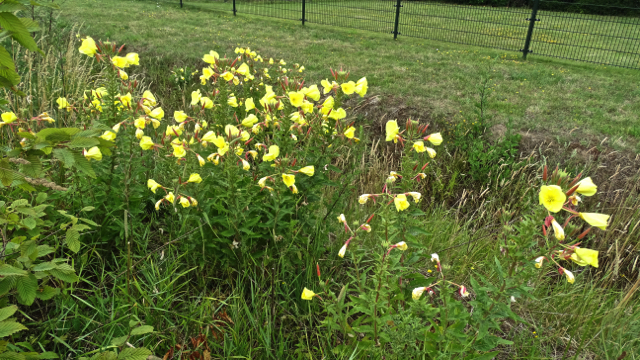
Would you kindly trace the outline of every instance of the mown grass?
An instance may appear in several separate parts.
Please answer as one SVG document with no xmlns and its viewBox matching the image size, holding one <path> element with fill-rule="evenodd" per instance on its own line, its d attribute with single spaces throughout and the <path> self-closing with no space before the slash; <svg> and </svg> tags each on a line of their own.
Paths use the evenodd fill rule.
<svg viewBox="0 0 640 360">
<path fill-rule="evenodd" d="M 519 53 L 486 49 L 404 37 L 395 42 L 390 35 L 310 24 L 304 27 L 297 22 L 212 11 L 204 11 L 187 6 L 181 10 L 176 3 L 69 0 L 63 4 L 62 18 L 68 24 L 78 21 L 84 23 L 83 32 L 104 39 L 108 38 L 129 44 L 129 50 L 145 54 L 146 67 L 155 67 L 158 75 L 167 71 L 167 66 L 196 65 L 202 54 L 212 49 L 228 54 L 237 46 L 251 46 L 270 56 L 291 59 L 305 65 L 311 79 L 323 79 L 329 76 L 328 68 L 347 67 L 355 76 L 366 75 L 370 81 L 372 93 L 383 95 L 384 104 L 393 118 L 393 108 L 409 105 L 423 119 L 460 121 L 466 118 L 458 115 L 472 113 L 476 87 L 483 73 L 492 78 L 488 108 L 497 123 L 505 124 L 510 121 L 516 131 L 540 133 L 544 138 L 578 142 L 587 147 L 603 144 L 619 150 L 637 150 L 640 127 L 636 115 L 640 110 L 640 71 L 532 56 L 526 61 L 522 61 Z M 157 75 L 150 74 L 159 90 L 164 88 Z"/>
</svg>

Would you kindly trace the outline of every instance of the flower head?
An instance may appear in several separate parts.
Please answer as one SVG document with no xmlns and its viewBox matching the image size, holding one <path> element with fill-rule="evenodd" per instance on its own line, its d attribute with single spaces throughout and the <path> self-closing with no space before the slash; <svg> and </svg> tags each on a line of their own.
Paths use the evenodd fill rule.
<svg viewBox="0 0 640 360">
<path fill-rule="evenodd" d="M 92 57 L 96 54 L 97 50 L 98 50 L 95 42 L 91 37 L 87 36 L 82 42 L 81 46 L 79 48 L 79 52 L 88 56 Z"/>
<path fill-rule="evenodd" d="M 289 92 L 288 95 L 291 105 L 295 107 L 299 107 L 302 106 L 304 98 L 304 94 L 301 92 Z"/>
<path fill-rule="evenodd" d="M 149 116 L 154 118 L 160 120 L 164 117 L 164 112 L 162 108 L 161 107 L 157 107 L 159 108 L 156 108 L 149 113 Z"/>
<path fill-rule="evenodd" d="M 440 262 L 440 261 L 439 257 L 437 253 L 433 253 L 432 255 L 431 253 L 431 260 L 432 262 L 436 262 L 438 265 Z"/>
<path fill-rule="evenodd" d="M 182 111 L 174 111 L 174 118 L 176 122 L 181 123 L 185 121 L 187 119 L 188 115 Z"/>
<path fill-rule="evenodd" d="M 391 120 L 386 123 L 386 141 L 392 141 L 397 142 L 397 137 L 399 132 L 399 128 L 396 120 Z"/>
<path fill-rule="evenodd" d="M 346 130 L 344 132 L 345 137 L 349 139 L 353 139 L 355 135 L 355 127 L 351 126 Z"/>
<path fill-rule="evenodd" d="M 354 93 L 356 89 L 356 85 L 353 81 L 349 81 L 349 82 L 341 84 L 341 88 L 344 93 L 348 95 L 349 95 Z"/>
<path fill-rule="evenodd" d="M 192 173 L 187 181 L 189 183 L 201 183 L 202 181 L 202 179 L 200 175 L 196 173 Z"/>
<path fill-rule="evenodd" d="M 417 203 L 419 202 L 421 198 L 421 194 L 418 192 L 408 192 L 407 194 L 413 197 L 414 201 Z"/>
<path fill-rule="evenodd" d="M 84 152 L 84 156 L 89 160 L 94 160 L 98 161 L 102 160 L 102 154 L 100 150 L 97 146 L 95 146 L 86 151 L 86 149 Z"/>
<path fill-rule="evenodd" d="M 267 154 L 263 155 L 263 161 L 272 161 L 276 159 L 279 155 L 279 147 L 276 145 L 271 145 Z"/>
<path fill-rule="evenodd" d="M 563 229 L 561 225 L 554 219 L 552 219 L 552 223 L 551 223 L 553 228 L 555 237 L 559 240 L 562 241 L 565 239 L 565 234 Z"/>
<path fill-rule="evenodd" d="M 308 289 L 305 287 L 303 290 L 301 297 L 304 300 L 312 300 L 315 295 L 316 297 L 316 295 L 313 291 Z"/>
<path fill-rule="evenodd" d="M 255 109 L 255 104 L 253 98 L 247 98 L 245 101 L 245 109 L 247 112 L 253 109 Z"/>
<path fill-rule="evenodd" d="M 158 183 L 152 179 L 148 179 L 147 185 L 152 192 L 155 193 L 158 188 L 162 188 L 162 186 Z"/>
<path fill-rule="evenodd" d="M 460 286 L 459 290 L 459 294 L 464 298 L 469 296 L 469 292 L 468 292 L 466 287 L 464 286 Z"/>
<path fill-rule="evenodd" d="M 166 195 L 165 195 L 164 199 L 173 204 L 175 200 L 175 195 L 172 193 L 174 192 L 170 192 Z"/>
<path fill-rule="evenodd" d="M 426 287 L 419 287 L 414 289 L 413 288 L 412 295 L 413 300 L 419 300 L 423 293 L 426 289 Z"/>
<path fill-rule="evenodd" d="M 371 232 L 371 230 L 372 230 L 370 225 L 368 224 L 363 224 L 359 227 L 363 230 L 367 232 Z"/>
<path fill-rule="evenodd" d="M 566 269 L 561 267 L 560 270 L 566 277 L 568 283 L 572 284 L 575 282 L 575 278 L 574 274 L 570 271 Z"/>
<path fill-rule="evenodd" d="M 573 254 L 571 255 L 570 259 L 576 263 L 581 266 L 585 266 L 590 265 L 596 268 L 599 266 L 598 259 L 599 252 L 595 250 L 584 248 L 576 247 Z"/>
<path fill-rule="evenodd" d="M 417 153 L 421 153 L 426 151 L 426 147 L 424 145 L 423 141 L 417 141 L 413 144 L 413 148 Z"/>
<path fill-rule="evenodd" d="M 139 66 L 139 55 L 136 53 L 128 53 L 125 57 L 127 61 L 128 65 L 134 65 Z"/>
<path fill-rule="evenodd" d="M 152 140 L 149 136 L 143 136 L 141 139 L 139 144 L 142 149 L 144 150 L 148 150 L 152 148 L 155 145 Z"/>
<path fill-rule="evenodd" d="M 69 107 L 69 105 L 66 98 L 65 97 L 61 97 L 57 99 L 56 102 L 58 105 L 58 109 L 64 109 Z"/>
<path fill-rule="evenodd" d="M 298 169 L 298 171 L 308 176 L 314 176 L 315 170 L 313 165 L 312 165 L 301 168 L 299 171 Z"/>
<path fill-rule="evenodd" d="M 575 191 L 585 196 L 592 196 L 596 194 L 597 190 L 597 186 L 595 185 L 590 177 L 588 177 L 576 183 L 580 186 Z"/>
<path fill-rule="evenodd" d="M 405 194 L 398 194 L 394 199 L 394 203 L 397 210 L 399 212 L 409 208 L 410 205 Z"/>
<path fill-rule="evenodd" d="M 537 268 L 541 268 L 543 264 L 543 262 L 546 258 L 544 256 L 540 256 L 535 259 L 535 267 Z"/>
<path fill-rule="evenodd" d="M 539 201 L 547 210 L 551 212 L 556 213 L 561 210 L 566 200 L 566 196 L 560 187 L 556 185 L 542 185 L 539 195 Z"/>
<path fill-rule="evenodd" d="M 347 248 L 347 244 L 343 245 L 340 250 L 339 249 L 338 255 L 340 258 L 344 258 L 344 256 L 346 253 Z"/>
<path fill-rule="evenodd" d="M 293 174 L 282 174 L 283 181 L 286 186 L 289 187 L 293 186 L 295 182 L 295 175 Z"/>
<path fill-rule="evenodd" d="M 441 144 L 443 140 L 443 139 L 440 133 L 435 133 L 428 136 L 424 138 L 433 144 L 433 145 L 437 146 Z"/>
<path fill-rule="evenodd" d="M 579 213 L 580 218 L 581 218 L 592 226 L 594 226 L 599 228 L 603 230 L 606 230 L 610 216 L 610 215 L 605 214 L 591 213 Z"/>
<path fill-rule="evenodd" d="M 9 124 L 17 120 L 17 116 L 12 112 L 4 112 L 6 113 L 2 113 L 1 117 L 3 121 L 5 124 Z"/>
<path fill-rule="evenodd" d="M 361 204 L 365 204 L 368 200 L 370 196 L 370 194 L 363 194 L 359 196 L 358 202 Z"/>
<path fill-rule="evenodd" d="M 408 249 L 408 245 L 403 241 L 401 241 L 394 245 L 394 247 L 402 251 L 406 251 Z"/>
<path fill-rule="evenodd" d="M 249 162 L 245 161 L 247 160 L 242 159 L 243 169 L 243 170 L 247 171 L 251 169 Z"/>
<path fill-rule="evenodd" d="M 112 64 L 121 69 L 129 66 L 129 63 L 126 57 L 116 56 L 114 56 L 111 58 Z"/>
<path fill-rule="evenodd" d="M 191 204 L 191 203 L 187 197 L 181 196 L 179 202 L 181 206 L 182 204 L 183 208 L 185 208 L 189 207 Z"/>
<path fill-rule="evenodd" d="M 355 92 L 361 97 L 365 97 L 363 96 L 367 93 L 368 87 L 368 83 L 366 77 L 363 77 L 356 82 Z"/>
</svg>

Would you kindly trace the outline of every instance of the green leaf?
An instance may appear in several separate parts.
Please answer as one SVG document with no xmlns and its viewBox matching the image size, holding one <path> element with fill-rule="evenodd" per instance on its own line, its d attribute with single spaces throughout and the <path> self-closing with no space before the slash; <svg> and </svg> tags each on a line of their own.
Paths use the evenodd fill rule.
<svg viewBox="0 0 640 360">
<path fill-rule="evenodd" d="M 11 13 L 22 10 L 26 10 L 25 6 L 19 3 L 14 3 L 5 1 L 1 4 L 0 5 L 0 12 L 9 12 Z"/>
<path fill-rule="evenodd" d="M 115 346 L 120 346 L 124 345 L 126 341 L 129 337 L 130 336 L 127 335 L 123 336 L 114 338 L 111 340 L 111 344 Z"/>
<path fill-rule="evenodd" d="M 76 135 L 81 130 L 77 128 L 46 128 L 35 134 L 40 139 L 44 141 L 59 142 L 70 141 L 72 136 Z"/>
<path fill-rule="evenodd" d="M 69 249 L 75 253 L 77 253 L 80 249 L 81 244 L 79 240 L 80 235 L 78 231 L 74 228 L 76 227 L 70 227 L 66 232 L 65 242 Z"/>
<path fill-rule="evenodd" d="M 17 298 L 19 303 L 25 305 L 30 306 L 34 301 L 36 297 L 36 291 L 38 286 L 36 277 L 32 274 L 18 278 L 16 282 Z"/>
<path fill-rule="evenodd" d="M 13 321 L 4 321 L 0 322 L 0 338 L 8 336 L 19 331 L 26 330 L 27 328 L 23 325 L 17 322 Z"/>
<path fill-rule="evenodd" d="M 39 156 L 32 152 L 28 154 L 26 159 L 30 164 L 22 166 L 23 172 L 28 176 L 36 178 L 40 177 L 40 173 L 42 172 L 42 164 Z M 37 151 L 38 153 L 42 154 L 41 152 Z"/>
<path fill-rule="evenodd" d="M 75 167 L 79 170 L 87 175 L 92 178 L 96 178 L 96 175 L 90 163 L 82 154 L 78 153 L 74 153 Z"/>
<path fill-rule="evenodd" d="M 19 18 L 29 33 L 30 32 L 35 32 L 41 30 L 40 26 L 37 22 L 33 20 L 28 18 L 22 17 L 23 18 Z"/>
<path fill-rule="evenodd" d="M 35 219 L 31 217 L 28 217 L 22 220 L 22 224 L 30 230 L 35 228 L 37 224 Z"/>
<path fill-rule="evenodd" d="M 14 267 L 7 264 L 4 264 L 0 265 L 0 276 L 13 276 L 11 275 L 23 276 L 28 275 L 28 272 L 24 270 L 18 269 Z"/>
<path fill-rule="evenodd" d="M 5 308 L 0 309 L 0 321 L 1 321 L 5 320 L 13 315 L 18 309 L 19 308 L 15 305 L 10 305 L 12 306 L 3 307 Z"/>
<path fill-rule="evenodd" d="M 98 224 L 91 220 L 83 218 L 78 218 L 82 221 L 92 226 L 99 226 Z"/>
<path fill-rule="evenodd" d="M 74 137 L 70 143 L 68 144 L 70 148 L 88 148 L 99 145 L 100 142 L 95 138 L 83 137 Z"/>
<path fill-rule="evenodd" d="M 57 148 L 52 151 L 54 157 L 59 160 L 63 163 L 65 167 L 70 168 L 75 164 L 75 160 L 73 152 L 67 149 L 61 148 Z"/>
<path fill-rule="evenodd" d="M 11 55 L 3 46 L 0 46 L 0 66 L 2 66 L 15 72 L 15 64 Z M 4 4 L 0 4 L 0 6 L 2 5 Z"/>
<path fill-rule="evenodd" d="M 49 273 L 53 276 L 63 281 L 71 283 L 79 280 L 73 268 L 66 264 L 59 264 L 57 269 L 49 270 Z"/>
<path fill-rule="evenodd" d="M 118 358 L 115 352 L 109 351 L 107 352 L 105 352 L 97 354 L 91 357 L 91 360 L 115 360 Z"/>
<path fill-rule="evenodd" d="M 54 352 L 44 352 L 39 354 L 38 359 L 59 359 L 59 356 Z"/>
<path fill-rule="evenodd" d="M 25 359 L 24 355 L 18 353 L 12 352 L 2 352 L 4 353 L 0 353 L 0 360 L 25 360 Z"/>
<path fill-rule="evenodd" d="M 145 348 L 125 348 L 118 356 L 118 360 L 146 360 L 148 356 L 152 355 L 151 351 Z"/>
<path fill-rule="evenodd" d="M 43 271 L 46 271 L 57 268 L 57 265 L 53 263 L 49 262 L 44 262 L 36 265 L 31 269 L 35 272 Z"/>
<path fill-rule="evenodd" d="M 0 26 L 5 30 L 9 31 L 12 37 L 28 50 L 41 52 L 38 48 L 36 43 L 29 33 L 27 29 L 20 19 L 11 13 L 0 12 Z"/>
<path fill-rule="evenodd" d="M 81 209 L 82 212 L 89 212 L 94 210 L 96 208 L 92 206 L 88 206 Z"/>
<path fill-rule="evenodd" d="M 148 333 L 153 332 L 153 326 L 148 325 L 145 325 L 134 328 L 131 332 L 131 335 L 140 335 Z"/>
<path fill-rule="evenodd" d="M 52 298 L 60 293 L 60 289 L 58 288 L 54 288 L 49 286 L 45 286 L 42 290 L 39 289 L 36 293 L 36 297 L 41 300 L 48 300 Z"/>
<path fill-rule="evenodd" d="M 10 277 L 6 277 L 1 280 L 0 281 L 0 296 L 7 294 L 15 285 L 16 278 L 12 276 L 8 276 Z"/>
<path fill-rule="evenodd" d="M 38 194 L 36 198 L 36 202 L 37 204 L 41 204 L 45 201 L 47 200 L 48 194 L 44 192 L 42 192 Z"/>
</svg>

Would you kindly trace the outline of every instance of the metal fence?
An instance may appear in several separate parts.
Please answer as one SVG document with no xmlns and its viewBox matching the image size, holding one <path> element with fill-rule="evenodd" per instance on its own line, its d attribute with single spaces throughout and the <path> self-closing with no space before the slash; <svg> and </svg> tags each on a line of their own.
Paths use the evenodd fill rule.
<svg viewBox="0 0 640 360">
<path fill-rule="evenodd" d="M 185 6 L 190 6 L 242 13 L 300 21 L 302 25 L 309 23 L 351 28 L 390 34 L 396 38 L 403 36 L 422 38 L 521 52 L 525 58 L 529 54 L 554 57 L 622 67 L 640 69 L 640 1 L 637 8 L 581 4 L 578 13 L 571 7 L 569 0 L 530 0 L 527 5 L 519 7 L 491 7 L 460 5 L 428 0 L 195 0 L 185 0 Z M 565 11 L 555 11 L 547 9 L 562 9 Z M 620 15 L 602 15 L 598 14 L 624 14 Z"/>
</svg>

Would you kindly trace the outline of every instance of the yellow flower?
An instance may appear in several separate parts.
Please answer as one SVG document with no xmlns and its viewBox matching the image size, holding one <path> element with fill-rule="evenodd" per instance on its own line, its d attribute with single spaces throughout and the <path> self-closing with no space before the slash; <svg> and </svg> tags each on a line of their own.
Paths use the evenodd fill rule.
<svg viewBox="0 0 640 360">
<path fill-rule="evenodd" d="M 149 113 L 149 116 L 154 118 L 160 120 L 164 117 L 164 112 L 162 108 L 161 107 L 157 107 L 159 108 L 156 108 Z"/>
<path fill-rule="evenodd" d="M 56 102 L 58 105 L 58 109 L 64 109 L 69 107 L 69 105 L 66 98 L 62 97 L 61 97 L 57 99 Z"/>
<path fill-rule="evenodd" d="M 177 158 L 183 158 L 185 155 L 186 157 L 186 151 L 182 145 L 178 145 L 172 144 L 173 150 L 173 155 Z"/>
<path fill-rule="evenodd" d="M 239 147 L 235 149 L 235 154 L 239 156 L 241 156 L 243 154 L 244 150 L 243 148 Z"/>
<path fill-rule="evenodd" d="M 134 126 L 138 129 L 144 129 L 146 124 L 146 119 L 142 117 L 137 119 L 134 122 Z"/>
<path fill-rule="evenodd" d="M 289 187 L 293 186 L 295 182 L 295 175 L 291 174 L 282 174 L 283 181 L 286 186 Z"/>
<path fill-rule="evenodd" d="M 198 205 L 198 203 L 196 199 L 194 198 L 190 198 L 191 204 L 191 206 L 195 206 L 194 207 Z"/>
<path fill-rule="evenodd" d="M 219 54 L 216 52 L 212 50 L 208 53 L 210 54 L 205 54 L 203 57 L 203 61 L 210 64 L 214 64 L 216 59 L 219 59 Z"/>
<path fill-rule="evenodd" d="M 299 170 L 298 171 L 308 176 L 314 176 L 315 170 L 313 165 L 309 166 L 307 166 L 302 168 Z"/>
<path fill-rule="evenodd" d="M 337 83 L 333 81 L 331 83 L 327 80 L 326 79 L 321 81 L 321 84 L 323 88 L 323 91 L 325 95 L 333 90 L 333 89 Z"/>
<path fill-rule="evenodd" d="M 305 287 L 303 290 L 301 297 L 304 300 L 312 300 L 315 295 L 316 297 L 316 294 L 314 292 L 310 290 Z"/>
<path fill-rule="evenodd" d="M 341 88 L 344 93 L 348 95 L 355 93 L 356 85 L 353 81 L 348 81 L 350 82 L 341 84 Z"/>
<path fill-rule="evenodd" d="M 227 101 L 227 104 L 233 107 L 238 107 L 237 99 L 232 93 L 231 96 L 230 95 Z"/>
<path fill-rule="evenodd" d="M 391 120 L 393 121 L 388 121 L 386 124 L 386 141 L 394 141 L 394 143 L 397 143 L 397 136 L 399 132 L 399 128 L 396 120 Z"/>
<path fill-rule="evenodd" d="M 174 118 L 176 122 L 180 123 L 184 122 L 187 118 L 188 117 L 187 114 L 184 113 L 184 111 L 174 111 Z"/>
<path fill-rule="evenodd" d="M 191 93 L 191 105 L 194 106 L 198 104 L 199 103 L 202 96 L 199 89 Z"/>
<path fill-rule="evenodd" d="M 210 109 L 214 107 L 214 104 L 212 100 L 208 97 L 201 97 L 199 100 L 201 105 L 206 109 Z"/>
<path fill-rule="evenodd" d="M 394 203 L 396 208 L 398 212 L 407 209 L 410 205 L 408 201 L 407 200 L 406 195 L 402 194 L 398 194 L 394 199 Z"/>
<path fill-rule="evenodd" d="M 572 284 L 575 282 L 575 278 L 574 274 L 570 271 L 566 269 L 562 268 L 562 270 L 565 275 L 568 282 L 568 283 Z"/>
<path fill-rule="evenodd" d="M 370 196 L 370 194 L 363 194 L 359 196 L 358 202 L 361 204 L 365 204 L 368 200 Z"/>
<path fill-rule="evenodd" d="M 91 37 L 87 36 L 82 42 L 81 46 L 79 48 L 79 52 L 88 56 L 93 57 L 97 51 L 98 50 L 95 42 Z"/>
<path fill-rule="evenodd" d="M 427 139 L 429 141 L 434 145 L 437 146 L 441 144 L 443 140 L 443 139 L 440 133 L 435 133 L 428 136 Z"/>
<path fill-rule="evenodd" d="M 322 105 L 323 108 L 332 109 L 335 104 L 335 101 L 333 97 L 332 96 L 328 96 L 324 101 Z"/>
<path fill-rule="evenodd" d="M 313 113 L 314 107 L 313 103 L 309 102 L 305 100 L 301 106 L 302 109 L 305 114 L 309 114 Z"/>
<path fill-rule="evenodd" d="M 259 121 L 257 117 L 253 114 L 249 114 L 242 122 L 241 124 L 246 127 L 249 128 L 250 128 Z"/>
<path fill-rule="evenodd" d="M 214 74 L 214 70 L 209 67 L 205 67 L 202 71 L 202 75 L 200 77 L 201 80 L 207 80 L 211 78 Z M 206 81 L 205 82 L 206 84 Z"/>
<path fill-rule="evenodd" d="M 321 95 L 317 85 L 314 84 L 308 88 L 304 88 L 303 91 L 304 95 L 311 99 L 315 101 L 319 101 Z"/>
<path fill-rule="evenodd" d="M 218 165 L 219 163 L 219 154 L 217 153 L 212 153 L 207 157 L 207 161 L 208 160 L 214 163 L 214 165 Z"/>
<path fill-rule="evenodd" d="M 245 102 L 245 109 L 247 112 L 251 110 L 255 109 L 255 104 L 253 98 L 247 98 Z"/>
<path fill-rule="evenodd" d="M 338 120 L 342 119 L 346 117 L 346 112 L 343 108 L 339 108 L 335 110 L 334 110 L 330 113 L 328 117 L 333 119 Z"/>
<path fill-rule="evenodd" d="M 338 255 L 340 258 L 344 258 L 345 253 L 346 254 L 347 247 L 346 243 L 344 246 L 343 244 L 343 247 L 339 250 Z"/>
<path fill-rule="evenodd" d="M 191 204 L 191 203 L 186 197 L 182 196 L 179 201 L 180 205 L 182 205 L 184 209 L 185 208 L 189 207 Z"/>
<path fill-rule="evenodd" d="M 107 141 L 114 141 L 116 138 L 116 133 L 111 131 L 106 131 L 99 137 Z"/>
<path fill-rule="evenodd" d="M 367 232 L 371 232 L 371 226 L 368 224 L 362 224 L 360 228 Z"/>
<path fill-rule="evenodd" d="M 242 159 L 243 169 L 244 170 L 248 171 L 251 168 L 249 162 L 245 161 L 247 160 Z"/>
<path fill-rule="evenodd" d="M 556 185 L 542 185 L 539 195 L 539 203 L 543 205 L 547 210 L 551 212 L 556 213 L 561 210 L 566 200 L 566 196 L 560 187 Z"/>
<path fill-rule="evenodd" d="M 5 124 L 9 124 L 17 120 L 17 116 L 12 112 L 4 112 L 6 113 L 2 113 L 1 117 L 3 121 Z"/>
<path fill-rule="evenodd" d="M 155 145 L 152 140 L 149 136 L 143 136 L 139 144 L 142 149 L 144 150 L 148 150 L 152 148 Z"/>
<path fill-rule="evenodd" d="M 598 259 L 599 252 L 595 250 L 577 247 L 576 247 L 573 254 L 571 256 L 571 260 L 581 266 L 585 266 L 590 265 L 596 268 L 600 267 L 599 266 Z"/>
<path fill-rule="evenodd" d="M 144 131 L 140 129 L 137 129 L 135 132 L 135 136 L 137 139 L 141 139 L 144 135 Z"/>
<path fill-rule="evenodd" d="M 155 209 L 159 211 L 160 210 L 160 206 L 163 200 L 164 199 L 162 199 L 158 200 L 155 204 Z"/>
<path fill-rule="evenodd" d="M 102 160 L 102 154 L 100 150 L 97 146 L 95 146 L 86 151 L 86 149 L 84 152 L 84 156 L 89 160 L 94 160 L 98 161 Z"/>
<path fill-rule="evenodd" d="M 603 230 L 607 230 L 606 229 L 610 215 L 594 213 L 579 213 L 579 216 L 585 221 L 591 225 L 599 228 Z"/>
<path fill-rule="evenodd" d="M 128 80 L 128 75 L 124 70 L 120 69 L 119 68 L 118 73 L 119 75 L 122 80 Z"/>
<path fill-rule="evenodd" d="M 596 194 L 597 190 L 597 186 L 595 185 L 590 177 L 588 177 L 578 182 L 579 187 L 575 191 L 585 196 L 592 196 Z"/>
<path fill-rule="evenodd" d="M 266 186 L 266 182 L 268 178 L 269 177 L 264 177 L 260 179 L 259 179 L 258 183 L 261 188 L 264 188 Z"/>
<path fill-rule="evenodd" d="M 355 91 L 360 97 L 365 97 L 363 96 L 367 93 L 368 87 L 368 83 L 366 77 L 364 77 L 359 80 L 358 80 L 356 84 Z"/>
<path fill-rule="evenodd" d="M 396 248 L 402 251 L 406 251 L 408 248 L 407 244 L 403 241 L 400 242 L 394 245 Z"/>
<path fill-rule="evenodd" d="M 301 92 L 289 92 L 288 95 L 291 105 L 295 107 L 300 107 L 303 103 L 304 98 L 304 94 Z"/>
<path fill-rule="evenodd" d="M 167 126 L 166 129 L 165 134 L 168 136 L 178 136 L 182 135 L 183 131 L 181 127 L 177 126 Z"/>
<path fill-rule="evenodd" d="M 187 181 L 189 183 L 201 183 L 202 181 L 202 179 L 199 174 L 195 173 L 192 173 Z"/>
<path fill-rule="evenodd" d="M 263 155 L 263 161 L 272 161 L 276 159 L 279 155 L 279 147 L 276 145 L 271 145 L 267 154 Z"/>
<path fill-rule="evenodd" d="M 171 203 L 173 204 L 175 200 L 175 196 L 174 196 L 173 192 L 169 192 L 164 198 L 165 199 Z"/>
<path fill-rule="evenodd" d="M 217 137 L 213 131 L 208 131 L 207 134 L 206 132 L 202 138 L 203 141 L 210 142 L 214 142 L 214 139 L 215 141 Z M 224 138 L 222 141 L 224 142 Z"/>
<path fill-rule="evenodd" d="M 234 138 L 238 136 L 240 132 L 238 128 L 236 126 L 232 125 L 226 125 L 225 128 L 225 135 L 229 136 L 232 138 Z"/>
<path fill-rule="evenodd" d="M 435 158 L 436 156 L 436 151 L 434 149 L 427 147 L 426 146 L 426 150 L 430 158 Z"/>
<path fill-rule="evenodd" d="M 351 126 L 344 132 L 345 137 L 349 139 L 353 139 L 355 134 L 355 127 Z"/>
<path fill-rule="evenodd" d="M 127 58 L 119 56 L 116 56 L 112 57 L 112 63 L 117 67 L 123 69 L 121 68 L 125 68 L 129 66 L 129 62 L 128 62 Z"/>
<path fill-rule="evenodd" d="M 563 229 L 561 225 L 554 219 L 552 221 L 552 227 L 554 231 L 555 238 L 561 241 L 565 239 L 565 234 Z"/>
<path fill-rule="evenodd" d="M 537 268 L 541 268 L 545 259 L 545 257 L 543 256 L 541 256 L 535 259 L 535 267 Z"/>
<path fill-rule="evenodd" d="M 297 185 L 292 185 L 291 188 L 293 194 L 298 194 L 298 190 L 296 186 Z"/>
<path fill-rule="evenodd" d="M 139 66 L 139 55 L 136 53 L 128 53 L 125 57 L 128 63 L 128 65 L 135 65 Z"/>
<path fill-rule="evenodd" d="M 163 187 L 152 179 L 148 179 L 147 185 L 152 192 L 155 193 L 158 188 L 162 188 Z"/>
<path fill-rule="evenodd" d="M 151 106 L 155 106 L 157 103 L 156 99 L 152 93 L 148 90 L 145 90 L 142 96 L 143 98 L 143 105 L 153 107 Z"/>
<path fill-rule="evenodd" d="M 234 77 L 233 73 L 229 72 L 225 72 L 221 74 L 221 77 L 226 81 L 230 81 L 235 78 Z"/>
<path fill-rule="evenodd" d="M 245 77 L 250 74 L 250 70 L 249 66 L 245 63 L 242 63 L 238 68 L 235 72 Z"/>
<path fill-rule="evenodd" d="M 132 101 L 132 97 L 130 93 L 125 94 L 127 95 L 120 95 L 116 96 L 119 97 L 121 103 L 126 107 L 130 107 Z"/>
<path fill-rule="evenodd" d="M 423 141 L 418 141 L 413 144 L 413 148 L 417 153 L 421 153 L 426 151 L 426 149 L 424 145 Z"/>
<path fill-rule="evenodd" d="M 427 287 L 419 287 L 412 290 L 412 296 L 413 300 L 419 300 L 426 288 Z"/>
<path fill-rule="evenodd" d="M 198 154 L 197 153 L 197 157 L 199 164 L 201 167 L 205 165 L 205 159 Z"/>
<path fill-rule="evenodd" d="M 409 194 L 414 200 L 417 204 L 420 201 L 421 197 L 421 193 L 417 192 L 410 192 L 406 193 Z"/>
</svg>

